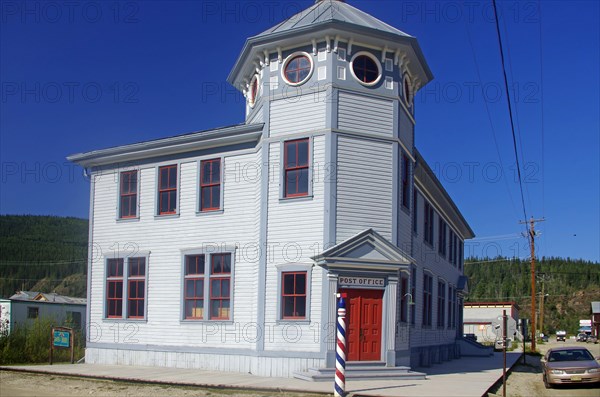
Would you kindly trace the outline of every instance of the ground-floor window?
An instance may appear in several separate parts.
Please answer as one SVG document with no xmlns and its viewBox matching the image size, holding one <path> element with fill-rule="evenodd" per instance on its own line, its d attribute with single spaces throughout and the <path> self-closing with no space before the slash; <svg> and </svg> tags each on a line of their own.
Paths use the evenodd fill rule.
<svg viewBox="0 0 600 397">
<path fill-rule="evenodd" d="M 422 325 L 429 327 L 432 325 L 432 303 L 433 281 L 433 277 L 426 273 L 424 273 L 423 288 L 423 314 Z"/>
<path fill-rule="evenodd" d="M 281 294 L 281 319 L 306 319 L 307 280 L 307 271 L 302 271 L 300 272 L 283 272 L 281 284 L 282 285 Z"/>
<path fill-rule="evenodd" d="M 231 320 L 232 280 L 232 253 L 191 253 L 184 256 L 183 320 Z"/>
<path fill-rule="evenodd" d="M 146 268 L 147 262 L 145 257 L 132 257 L 128 258 L 111 258 L 107 260 L 106 271 L 106 318 L 144 319 L 146 307 Z"/>
<path fill-rule="evenodd" d="M 438 281 L 438 294 L 437 317 L 437 324 L 438 328 L 443 328 L 445 325 L 445 313 L 446 307 L 445 305 L 446 287 L 445 283 L 441 281 Z"/>
</svg>

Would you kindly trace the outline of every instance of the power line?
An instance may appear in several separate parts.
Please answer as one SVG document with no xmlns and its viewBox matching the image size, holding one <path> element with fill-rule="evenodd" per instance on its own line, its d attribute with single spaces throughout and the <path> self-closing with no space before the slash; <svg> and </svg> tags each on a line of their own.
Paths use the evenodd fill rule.
<svg viewBox="0 0 600 397">
<path fill-rule="evenodd" d="M 521 202 L 522 203 L 524 219 L 527 219 L 526 207 L 525 204 L 523 187 L 520 163 L 518 153 L 514 121 L 507 75 L 503 48 L 498 18 L 496 0 L 491 0 L 493 1 L 495 21 L 496 28 L 500 52 L 505 87 L 511 127 L 512 137 L 514 152 L 517 168 L 517 172 L 520 190 Z"/>
</svg>

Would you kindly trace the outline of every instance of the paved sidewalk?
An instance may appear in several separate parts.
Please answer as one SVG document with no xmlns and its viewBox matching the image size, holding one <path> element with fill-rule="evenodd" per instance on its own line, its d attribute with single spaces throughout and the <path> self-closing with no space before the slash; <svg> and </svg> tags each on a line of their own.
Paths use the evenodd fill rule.
<svg viewBox="0 0 600 397">
<path fill-rule="evenodd" d="M 228 373 L 187 369 L 148 367 L 138 367 L 118 365 L 77 364 L 69 365 L 4 366 L 0 369 L 106 379 L 191 386 L 203 386 L 257 390 L 281 390 L 301 392 L 332 393 L 334 382 L 309 382 L 296 379 L 260 377 L 248 374 Z M 495 353 L 492 357 L 466 357 L 436 365 L 430 368 L 415 368 L 414 370 L 428 373 L 427 380 L 347 380 L 346 391 L 353 396 L 482 396 L 502 375 L 502 353 Z M 510 368 L 520 356 L 520 352 L 507 353 L 507 367 Z"/>
</svg>

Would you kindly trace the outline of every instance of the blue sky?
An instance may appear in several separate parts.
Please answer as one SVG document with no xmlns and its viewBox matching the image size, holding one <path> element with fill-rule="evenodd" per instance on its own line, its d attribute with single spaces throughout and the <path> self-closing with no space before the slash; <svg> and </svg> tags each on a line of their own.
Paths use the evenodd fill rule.
<svg viewBox="0 0 600 397">
<path fill-rule="evenodd" d="M 0 4 L 0 161 L 1 165 L 0 206 L 1 214 L 46 214 L 88 217 L 89 185 L 78 168 L 64 159 L 70 154 L 243 122 L 243 98 L 224 82 L 246 39 L 311 5 L 314 1 L 160 1 L 52 2 L 3 0 Z M 517 118 L 518 146 L 524 183 L 527 215 L 548 219 L 539 225 L 539 255 L 600 260 L 600 118 L 599 3 L 594 1 L 541 1 L 504 1 L 500 1 L 501 27 L 509 67 L 508 72 Z M 416 98 L 416 144 L 479 237 L 466 247 L 466 254 L 528 257 L 527 241 L 518 235 L 525 229 L 517 222 L 523 219 L 501 67 L 491 2 L 432 1 L 351 1 L 347 2 L 418 38 L 435 78 Z"/>
</svg>

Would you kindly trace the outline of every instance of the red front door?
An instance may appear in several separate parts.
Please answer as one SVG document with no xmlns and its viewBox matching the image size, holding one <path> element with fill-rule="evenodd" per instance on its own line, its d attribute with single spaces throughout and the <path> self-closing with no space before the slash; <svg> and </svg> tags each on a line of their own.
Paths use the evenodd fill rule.
<svg viewBox="0 0 600 397">
<path fill-rule="evenodd" d="M 347 293 L 347 309 L 348 361 L 377 361 L 381 360 L 381 340 L 382 318 L 382 304 L 383 290 L 350 289 L 341 291 Z"/>
</svg>

